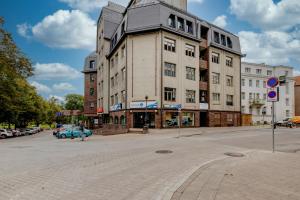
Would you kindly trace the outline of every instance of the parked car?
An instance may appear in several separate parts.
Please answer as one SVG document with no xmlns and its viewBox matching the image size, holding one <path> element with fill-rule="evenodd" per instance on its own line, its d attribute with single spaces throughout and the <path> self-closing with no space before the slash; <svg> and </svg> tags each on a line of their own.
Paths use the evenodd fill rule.
<svg viewBox="0 0 300 200">
<path fill-rule="evenodd" d="M 78 125 L 77 127 L 69 128 L 66 129 L 62 131 L 59 131 L 56 135 L 57 138 L 75 138 L 80 137 L 80 128 Z M 92 131 L 87 129 L 84 129 L 83 133 L 85 134 L 85 137 L 88 137 L 92 135 Z"/>
<path fill-rule="evenodd" d="M 31 135 L 35 133 L 36 132 L 32 129 L 28 128 L 26 129 L 25 130 L 25 135 Z"/>
<path fill-rule="evenodd" d="M 275 123 L 275 126 L 281 126 L 288 127 L 290 124 L 290 120 L 292 119 L 288 118 L 285 118 L 285 119 L 278 121 Z"/>
<path fill-rule="evenodd" d="M 13 137 L 13 133 L 12 132 L 5 129 L 0 129 L 0 138 L 3 139 L 7 138 L 8 137 Z"/>
<path fill-rule="evenodd" d="M 7 129 L 7 130 L 12 132 L 13 136 L 16 137 L 21 136 L 21 132 L 19 130 L 15 129 Z"/>
<path fill-rule="evenodd" d="M 61 124 L 57 125 L 57 128 L 53 131 L 53 135 L 56 136 L 57 133 L 61 131 L 63 131 L 67 129 L 70 129 L 76 125 L 72 124 L 64 124 L 62 125 Z"/>
</svg>

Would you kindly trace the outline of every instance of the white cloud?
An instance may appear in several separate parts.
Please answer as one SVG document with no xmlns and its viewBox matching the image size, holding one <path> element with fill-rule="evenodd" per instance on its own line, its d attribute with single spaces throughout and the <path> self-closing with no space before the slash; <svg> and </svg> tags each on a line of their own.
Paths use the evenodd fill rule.
<svg viewBox="0 0 300 200">
<path fill-rule="evenodd" d="M 99 9 L 100 11 L 100 8 L 107 5 L 109 0 L 59 0 L 60 2 L 67 3 L 71 8 L 76 9 L 78 9 L 87 12 L 93 11 Z M 125 6 L 127 6 L 129 2 L 129 0 L 113 0 L 112 2 Z"/>
<path fill-rule="evenodd" d="M 296 60 L 300 63 L 300 39 L 295 37 L 291 34 L 285 32 L 275 31 L 270 31 L 259 33 L 248 31 L 242 31 L 237 34 L 239 35 L 242 49 L 242 52 L 247 54 L 245 60 L 251 62 L 263 63 L 263 62 L 274 65 L 284 64 L 287 65 L 292 61 L 290 60 Z"/>
<path fill-rule="evenodd" d="M 227 26 L 227 22 L 226 19 L 227 21 L 227 16 L 223 15 L 217 17 L 216 18 L 213 22 L 213 24 L 222 28 L 225 28 Z"/>
<path fill-rule="evenodd" d="M 26 23 L 17 25 L 18 31 L 19 34 L 24 37 L 31 37 L 41 42 L 50 47 L 55 48 L 85 49 L 91 50 L 95 50 L 96 38 L 96 22 L 92 19 L 85 13 L 78 10 L 74 10 L 70 11 L 66 10 L 59 10 L 52 15 L 46 16 L 43 20 L 32 27 Z"/>
<path fill-rule="evenodd" d="M 300 0 L 282 0 L 277 3 L 274 3 L 273 0 L 230 0 L 230 9 L 232 14 L 236 15 L 239 19 L 247 21 L 253 25 L 260 28 L 264 30 L 286 30 L 292 28 L 296 24 L 300 23 Z"/>
<path fill-rule="evenodd" d="M 79 78 L 81 75 L 81 73 L 75 69 L 67 65 L 60 63 L 51 63 L 43 64 L 37 63 L 33 66 L 34 70 L 34 78 L 38 80 L 45 80 L 58 79 L 62 80 L 73 79 Z"/>
<path fill-rule="evenodd" d="M 51 95 L 53 94 L 49 95 L 48 99 L 52 98 L 52 97 L 56 99 L 61 103 L 64 103 L 65 101 L 65 97 L 58 96 L 56 95 Z"/>
<path fill-rule="evenodd" d="M 300 76 L 300 70 L 294 70 L 294 76 Z"/>
<path fill-rule="evenodd" d="M 203 3 L 205 1 L 203 0 L 188 0 L 188 3 Z"/>
<path fill-rule="evenodd" d="M 38 93 L 50 93 L 52 91 L 51 88 L 50 88 L 47 86 L 43 84 L 39 83 L 35 81 L 32 81 L 30 84 L 35 87 Z"/>
<path fill-rule="evenodd" d="M 61 83 L 55 84 L 53 85 L 53 89 L 56 91 L 70 91 L 75 90 L 75 87 L 69 83 L 67 83 L 63 82 L 65 83 Z"/>
</svg>

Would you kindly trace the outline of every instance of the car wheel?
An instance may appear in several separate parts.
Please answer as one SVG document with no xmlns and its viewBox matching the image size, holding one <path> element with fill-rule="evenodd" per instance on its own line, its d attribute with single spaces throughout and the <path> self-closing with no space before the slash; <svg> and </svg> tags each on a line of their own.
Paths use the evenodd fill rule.
<svg viewBox="0 0 300 200">
<path fill-rule="evenodd" d="M 5 139 L 6 137 L 7 136 L 3 134 L 1 135 L 0 136 L 1 139 Z"/>
<path fill-rule="evenodd" d="M 64 135 L 63 133 L 61 136 L 62 139 L 65 139 L 66 137 L 65 133 Z"/>
</svg>

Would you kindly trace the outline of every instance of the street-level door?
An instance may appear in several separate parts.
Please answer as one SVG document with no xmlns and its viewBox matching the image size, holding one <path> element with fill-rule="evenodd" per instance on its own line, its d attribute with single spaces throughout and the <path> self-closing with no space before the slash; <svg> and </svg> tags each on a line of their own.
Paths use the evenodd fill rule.
<svg viewBox="0 0 300 200">
<path fill-rule="evenodd" d="M 133 115 L 133 128 L 143 128 L 143 127 L 145 124 L 145 112 L 134 112 Z M 155 128 L 155 113 L 151 112 L 147 112 L 147 122 L 146 122 L 149 126 L 149 128 Z"/>
<path fill-rule="evenodd" d="M 200 127 L 207 127 L 208 125 L 208 112 L 200 112 Z"/>
</svg>

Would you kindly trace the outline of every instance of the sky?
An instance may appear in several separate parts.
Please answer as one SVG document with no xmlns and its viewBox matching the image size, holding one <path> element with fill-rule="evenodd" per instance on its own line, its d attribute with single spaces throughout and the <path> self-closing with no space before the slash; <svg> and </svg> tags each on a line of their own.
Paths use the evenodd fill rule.
<svg viewBox="0 0 300 200">
<path fill-rule="evenodd" d="M 15 42 L 25 55 L 30 58 L 33 64 L 35 75 L 28 80 L 44 98 L 48 98 L 53 96 L 63 101 L 65 94 L 74 93 L 83 94 L 84 84 L 82 71 L 85 57 L 95 50 L 96 40 L 96 23 L 103 6 L 107 5 L 107 0 L 9 0 L 1 0 L 0 14 L 5 20 L 4 28 L 11 33 Z M 244 61 L 258 63 L 264 63 L 272 65 L 285 65 L 295 67 L 294 74 L 300 76 L 300 0 L 295 0 L 188 0 L 188 11 L 239 36 L 243 54 L 247 55 Z M 130 0 L 110 0 L 116 3 L 126 6 Z"/>
</svg>

